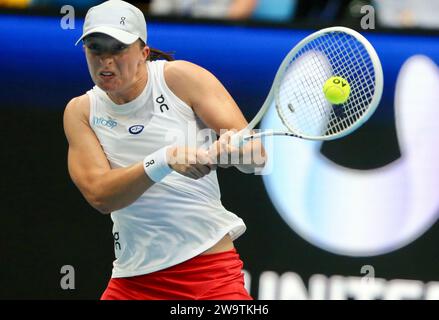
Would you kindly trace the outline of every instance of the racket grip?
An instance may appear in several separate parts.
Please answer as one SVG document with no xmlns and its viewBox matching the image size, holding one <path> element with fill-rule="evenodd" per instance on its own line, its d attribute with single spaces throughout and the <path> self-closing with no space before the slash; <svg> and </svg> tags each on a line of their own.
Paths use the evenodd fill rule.
<svg viewBox="0 0 439 320">
<path fill-rule="evenodd" d="M 242 135 L 238 134 L 236 134 L 231 137 L 231 144 L 233 147 L 240 148 L 243 144 L 244 143 Z"/>
<path fill-rule="evenodd" d="M 248 141 L 249 140 L 244 139 L 245 134 L 244 136 L 245 131 L 240 131 L 231 137 L 231 144 L 233 147 L 240 148 L 245 145 Z"/>
</svg>

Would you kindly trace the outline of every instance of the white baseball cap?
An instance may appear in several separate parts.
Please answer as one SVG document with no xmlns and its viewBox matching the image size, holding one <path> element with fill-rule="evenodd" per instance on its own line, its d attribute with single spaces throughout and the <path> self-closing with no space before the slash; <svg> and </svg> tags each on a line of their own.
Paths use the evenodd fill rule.
<svg viewBox="0 0 439 320">
<path fill-rule="evenodd" d="M 146 23 L 144 15 L 142 11 L 136 7 L 124 1 L 118 0 L 109 0 L 99 5 L 90 8 L 86 15 L 83 28 L 83 34 L 75 44 L 76 45 L 86 36 L 93 33 L 102 33 L 112 37 L 125 44 L 132 44 L 139 38 L 146 43 L 147 37 Z"/>
</svg>

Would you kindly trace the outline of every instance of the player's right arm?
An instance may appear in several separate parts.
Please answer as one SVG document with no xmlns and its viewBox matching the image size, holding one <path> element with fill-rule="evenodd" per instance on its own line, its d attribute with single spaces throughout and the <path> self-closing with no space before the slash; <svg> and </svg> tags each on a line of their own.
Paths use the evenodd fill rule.
<svg viewBox="0 0 439 320">
<path fill-rule="evenodd" d="M 68 170 L 73 181 L 88 202 L 101 213 L 108 213 L 126 207 L 139 198 L 154 182 L 145 173 L 142 161 L 127 167 L 112 169 L 96 136 L 89 124 L 89 99 L 87 95 L 72 99 L 68 104 L 64 113 L 64 129 L 69 144 L 68 155 Z M 208 156 L 199 154 L 194 150 L 184 148 L 170 147 L 167 154 L 168 162 L 173 162 L 171 168 L 181 174 L 197 180 L 210 172 L 210 166 L 199 164 L 208 162 Z M 188 165 L 172 158 L 177 154 L 190 161 Z"/>
<path fill-rule="evenodd" d="M 120 209 L 132 203 L 150 187 L 154 183 L 145 173 L 142 162 L 137 163 L 125 168 L 111 169 L 110 165 L 106 157 L 96 136 L 90 126 L 88 121 L 89 111 L 89 100 L 88 96 L 84 95 L 73 99 L 68 103 L 64 113 L 64 129 L 69 144 L 68 153 L 68 170 L 73 181 L 88 202 L 95 208 L 103 213 L 109 213 L 115 210 Z"/>
</svg>

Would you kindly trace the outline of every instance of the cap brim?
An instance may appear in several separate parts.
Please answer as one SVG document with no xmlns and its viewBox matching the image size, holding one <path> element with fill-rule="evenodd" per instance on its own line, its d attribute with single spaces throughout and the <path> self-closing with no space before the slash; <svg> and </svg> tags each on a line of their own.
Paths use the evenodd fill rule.
<svg viewBox="0 0 439 320">
<path fill-rule="evenodd" d="M 119 41 L 123 43 L 128 45 L 134 43 L 138 38 L 139 40 L 139 36 L 138 36 L 116 28 L 105 26 L 100 26 L 90 30 L 81 36 L 75 44 L 75 46 L 84 38 L 89 35 L 93 33 L 102 33 L 114 38 Z"/>
</svg>

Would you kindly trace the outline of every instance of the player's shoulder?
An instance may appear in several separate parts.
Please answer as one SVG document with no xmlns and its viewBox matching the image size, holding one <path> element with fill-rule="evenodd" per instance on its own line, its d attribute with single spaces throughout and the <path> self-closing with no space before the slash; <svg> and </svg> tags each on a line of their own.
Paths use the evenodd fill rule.
<svg viewBox="0 0 439 320">
<path fill-rule="evenodd" d="M 191 62 L 184 60 L 177 60 L 173 61 L 169 61 L 165 63 L 164 69 L 164 73 L 167 80 L 177 78 L 177 79 L 186 78 L 197 78 L 207 76 L 210 72 L 206 69 L 201 66 Z"/>
<path fill-rule="evenodd" d="M 90 102 L 89 97 L 87 94 L 83 94 L 85 95 L 78 96 L 71 99 L 67 104 L 64 111 L 64 117 L 67 118 L 78 118 L 76 119 L 88 118 Z"/>
<path fill-rule="evenodd" d="M 216 77 L 209 71 L 201 66 L 188 61 L 182 60 L 178 60 L 174 61 L 166 62 L 164 69 L 164 74 L 165 80 L 169 88 L 175 93 L 185 95 L 184 91 L 190 91 L 196 88 L 201 88 L 206 86 L 216 80 Z"/>
</svg>

